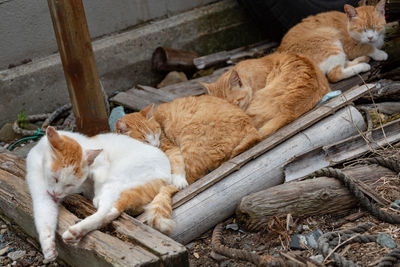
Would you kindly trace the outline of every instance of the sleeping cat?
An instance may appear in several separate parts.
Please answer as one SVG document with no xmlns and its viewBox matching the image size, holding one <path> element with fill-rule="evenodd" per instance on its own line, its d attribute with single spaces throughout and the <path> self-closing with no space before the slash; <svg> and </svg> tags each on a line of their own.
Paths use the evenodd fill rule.
<svg viewBox="0 0 400 267">
<path fill-rule="evenodd" d="M 295 54 L 287 53 L 277 53 L 277 52 L 261 58 L 241 61 L 230 70 L 222 75 L 215 83 L 211 84 L 202 83 L 206 88 L 209 94 L 215 96 L 222 98 L 242 108 L 251 119 L 254 125 L 262 138 L 269 136 L 283 126 L 291 122 L 306 112 L 312 109 L 330 89 L 328 82 L 325 76 L 317 66 L 307 57 Z"/>
<path fill-rule="evenodd" d="M 47 127 L 46 135 L 29 153 L 27 157 L 27 172 L 26 179 L 32 199 L 35 224 L 46 263 L 53 260 L 58 256 L 55 246 L 55 232 L 57 227 L 58 205 L 63 198 L 71 194 L 82 192 L 89 196 L 94 196 L 93 204 L 97 208 L 97 212 L 69 228 L 62 236 L 65 243 L 75 244 L 90 231 L 97 229 L 108 223 L 120 215 L 122 211 L 129 209 L 140 210 L 147 204 L 145 211 L 147 223 L 163 232 L 167 233 L 172 230 L 173 224 L 171 217 L 171 195 L 177 191 L 176 186 L 168 184 L 171 180 L 170 167 L 167 157 L 161 150 L 128 137 L 112 133 L 99 135 L 90 138 L 78 133 L 58 131 L 51 127 Z"/>
<path fill-rule="evenodd" d="M 389 57 L 386 52 L 380 50 L 384 43 L 385 23 L 385 0 L 380 0 L 376 6 L 365 6 L 365 0 L 363 0 L 359 8 L 355 8 L 350 5 L 344 5 L 345 13 L 336 11 L 325 12 L 314 16 L 309 16 L 289 30 L 283 38 L 277 51 L 284 51 L 300 53 L 308 56 L 315 61 L 331 82 L 336 82 L 366 71 L 370 70 L 369 58 L 380 61 L 385 60 Z"/>
<path fill-rule="evenodd" d="M 156 107 L 151 105 L 139 112 L 126 115 L 116 123 L 116 131 L 160 147 L 167 155 L 170 161 L 174 183 L 180 188 L 187 186 L 219 166 L 227 160 L 234 157 L 249 148 L 260 140 L 259 136 L 250 119 L 241 109 L 219 98 L 205 95 L 196 97 L 192 96 L 180 98 L 168 103 L 161 104 Z"/>
</svg>

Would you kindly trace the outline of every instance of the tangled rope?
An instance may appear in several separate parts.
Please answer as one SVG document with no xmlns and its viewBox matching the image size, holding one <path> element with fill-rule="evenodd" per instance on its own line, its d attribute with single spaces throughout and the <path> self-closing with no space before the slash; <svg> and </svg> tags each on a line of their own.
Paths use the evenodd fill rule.
<svg viewBox="0 0 400 267">
<path fill-rule="evenodd" d="M 67 111 L 71 110 L 71 104 L 69 103 L 57 109 L 52 113 L 41 114 L 33 115 L 26 116 L 26 118 L 24 118 L 24 122 L 34 122 L 44 120 L 44 121 L 41 127 L 34 130 L 30 130 L 24 129 L 20 127 L 20 123 L 17 119 L 14 123 L 12 127 L 14 132 L 20 135 L 25 136 L 12 144 L 7 148 L 10 152 L 14 147 L 26 141 L 39 138 L 44 135 L 45 129 L 56 119 L 62 114 L 66 113 Z M 72 129 L 75 123 L 72 111 L 65 120 L 62 128 L 68 128 Z"/>
<path fill-rule="evenodd" d="M 347 260 L 342 256 L 334 252 L 330 247 L 339 245 L 340 240 L 343 240 L 342 245 L 346 243 L 361 243 L 376 242 L 377 235 L 362 235 L 354 236 L 355 233 L 361 233 L 366 231 L 371 227 L 375 225 L 371 223 L 364 223 L 352 229 L 336 232 L 327 233 L 320 237 L 319 242 L 319 249 L 322 255 L 335 261 L 338 266 L 351 267 L 358 266 L 351 261 Z M 343 172 L 337 169 L 331 168 L 325 168 L 320 170 L 319 170 L 310 175 L 315 177 L 322 176 L 334 177 L 339 179 L 359 201 L 361 206 L 370 212 L 374 216 L 383 221 L 393 224 L 400 224 L 400 216 L 387 213 L 378 208 L 377 206 L 368 199 L 358 187 L 356 183 Z M 398 173 L 400 172 L 400 167 L 399 160 L 392 158 L 376 157 L 362 160 L 367 163 L 380 165 Z M 380 260 L 378 266 L 381 267 L 391 266 L 400 260 L 400 248 L 394 249 Z"/>
<path fill-rule="evenodd" d="M 382 210 L 369 200 L 364 194 L 358 187 L 356 183 L 343 172 L 340 170 L 328 167 L 329 168 L 324 168 L 317 171 L 311 174 L 310 176 L 317 177 L 325 176 L 332 177 L 339 179 L 348 189 L 356 198 L 360 203 L 360 205 L 372 214 L 372 215 L 381 220 L 393 224 L 400 224 L 400 216 L 396 215 L 390 214 Z M 391 161 L 385 161 L 387 164 Z"/>
<path fill-rule="evenodd" d="M 221 222 L 214 228 L 212 236 L 212 249 L 219 254 L 229 257 L 234 259 L 247 261 L 252 263 L 258 266 L 279 266 L 278 262 L 274 261 L 272 256 L 266 255 L 258 255 L 245 250 L 240 249 L 230 248 L 222 244 L 222 234 L 223 226 Z"/>
<path fill-rule="evenodd" d="M 376 224 L 368 222 L 360 225 L 354 228 L 341 231 L 330 232 L 323 235 L 319 238 L 318 243 L 318 248 L 321 254 L 327 259 L 334 260 L 337 265 L 341 267 L 354 267 L 358 266 L 358 265 L 335 252 L 331 247 L 335 247 L 335 249 L 345 244 L 356 243 L 367 243 L 376 241 L 377 235 L 354 235 L 362 233 L 366 231 L 370 228 Z"/>
<path fill-rule="evenodd" d="M 332 248 L 333 247 L 337 248 L 343 245 L 353 243 L 368 243 L 377 241 L 377 235 L 360 235 L 360 233 L 364 233 L 373 226 L 376 224 L 369 222 L 359 225 L 354 228 L 341 231 L 330 232 L 323 235 L 319 238 L 318 244 L 318 248 L 320 252 L 325 258 L 329 259 L 334 260 L 337 265 L 341 267 L 354 267 L 358 266 L 358 265 L 335 252 Z M 395 248 L 390 253 L 383 257 L 381 259 L 377 266 L 380 267 L 386 267 L 393 266 L 396 262 L 400 261 L 400 248 Z"/>
</svg>

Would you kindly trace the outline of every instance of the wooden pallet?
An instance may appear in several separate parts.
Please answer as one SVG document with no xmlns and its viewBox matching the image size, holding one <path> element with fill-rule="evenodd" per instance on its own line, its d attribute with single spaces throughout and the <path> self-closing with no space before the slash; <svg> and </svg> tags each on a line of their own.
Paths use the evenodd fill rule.
<svg viewBox="0 0 400 267">
<path fill-rule="evenodd" d="M 56 245 L 61 259 L 72 266 L 185 266 L 189 266 L 187 251 L 185 247 L 166 236 L 126 214 L 122 214 L 119 218 L 111 223 L 113 235 L 97 230 L 90 233 L 82 239 L 78 246 L 67 246 L 60 238 L 62 233 L 71 225 L 79 220 L 78 216 L 88 216 L 96 210 L 89 201 L 79 195 L 73 195 L 65 200 L 60 209 Z M 13 154 L 4 152 L 0 154 L 0 213 L 13 225 L 18 225 L 28 235 L 37 240 L 32 214 L 32 203 L 25 180 L 25 160 Z M 67 209 L 64 205 L 71 208 Z"/>
</svg>

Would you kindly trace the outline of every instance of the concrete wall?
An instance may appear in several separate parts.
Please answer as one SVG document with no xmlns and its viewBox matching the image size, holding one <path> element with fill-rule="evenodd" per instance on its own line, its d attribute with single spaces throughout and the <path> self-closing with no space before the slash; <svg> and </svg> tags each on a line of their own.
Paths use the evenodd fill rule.
<svg viewBox="0 0 400 267">
<path fill-rule="evenodd" d="M 131 88 L 137 84 L 154 85 L 161 80 L 162 76 L 158 73 L 152 72 L 150 60 L 153 52 L 158 46 L 163 46 L 196 51 L 201 55 L 208 54 L 219 51 L 232 49 L 259 41 L 266 38 L 235 0 L 224 0 L 173 16 L 155 21 L 127 31 L 97 39 L 92 43 L 97 67 L 102 84 L 108 94 L 118 90 L 122 91 Z M 54 54 L 17 67 L 0 71 L 0 127 L 6 122 L 14 121 L 21 110 L 25 110 L 27 115 L 49 112 L 53 111 L 62 105 L 69 102 L 68 92 L 59 55 Z"/>
<path fill-rule="evenodd" d="M 57 46 L 53 31 L 52 24 L 46 0 L 0 0 L 0 70 L 7 68 L 9 64 L 19 65 L 23 60 L 47 56 L 57 52 Z M 93 39 L 112 33 L 120 31 L 141 23 L 157 18 L 168 16 L 216 1 L 217 0 L 83 0 L 90 33 Z"/>
</svg>

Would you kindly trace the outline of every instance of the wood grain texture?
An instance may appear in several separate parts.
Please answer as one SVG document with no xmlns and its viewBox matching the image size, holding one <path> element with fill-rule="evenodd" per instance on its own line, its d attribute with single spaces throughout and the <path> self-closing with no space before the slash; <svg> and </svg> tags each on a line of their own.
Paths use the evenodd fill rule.
<svg viewBox="0 0 400 267">
<path fill-rule="evenodd" d="M 68 1 L 52 0 L 48 0 L 48 4 L 53 24 L 55 34 L 67 84 L 70 98 L 75 116 L 78 131 L 90 136 L 103 132 L 110 131 L 104 97 L 99 79 L 93 52 L 82 0 L 72 0 Z"/>
<path fill-rule="evenodd" d="M 78 218 L 83 218 L 95 212 L 95 210 L 90 201 L 79 195 L 72 195 L 62 204 L 67 206 L 69 210 L 60 205 L 59 223 L 57 233 L 57 247 L 61 258 L 66 262 L 74 266 L 188 266 L 188 255 L 185 247 L 150 227 L 145 225 L 126 214 L 122 214 L 119 218 L 111 223 L 116 232 L 126 237 L 122 240 L 99 231 L 93 231 L 83 238 L 77 247 L 68 246 L 61 240 L 60 235 L 71 225 L 77 222 Z M 0 153 L 0 211 L 11 221 L 17 224 L 30 236 L 37 239 L 36 231 L 33 224 L 31 199 L 26 184 L 22 178 L 25 177 L 25 160 L 11 153 Z"/>
<path fill-rule="evenodd" d="M 182 245 L 178 243 L 154 229 L 144 224 L 128 215 L 124 213 L 110 224 L 115 229 L 113 230 L 131 240 L 135 244 L 139 245 L 154 254 L 160 258 L 164 266 L 188 266 L 189 263 L 186 248 Z M 64 202 L 68 208 L 80 217 L 86 217 L 92 214 L 96 211 L 91 202 L 82 196 L 77 194 L 69 196 Z"/>
<path fill-rule="evenodd" d="M 325 167 L 332 166 L 357 158 L 368 152 L 373 151 L 378 148 L 385 147 L 396 142 L 400 141 L 400 119 L 384 125 L 385 126 L 374 129 L 370 134 L 370 140 L 366 139 L 365 134 L 361 135 L 360 134 L 340 141 L 337 143 L 321 147 L 311 150 L 291 159 L 284 167 L 285 179 L 286 182 L 303 177 L 317 170 Z"/>
<path fill-rule="evenodd" d="M 277 146 L 287 140 L 291 137 L 314 124 L 320 120 L 332 114 L 345 105 L 360 97 L 373 87 L 373 85 L 368 85 L 351 89 L 339 96 L 312 110 L 291 123 L 283 127 L 273 134 L 262 141 L 258 144 L 229 161 L 207 175 L 186 188 L 177 193 L 173 198 L 173 207 L 175 208 L 187 201 L 233 172 L 239 169 L 245 164 Z M 340 121 L 337 127 L 340 127 Z"/>
<path fill-rule="evenodd" d="M 337 179 L 325 177 L 310 179 L 302 181 L 295 181 L 276 186 L 247 196 L 242 199 L 239 204 L 236 211 L 238 221 L 244 227 L 250 230 L 259 230 L 265 227 L 270 219 L 274 216 L 284 216 L 289 213 L 295 217 L 306 217 L 314 215 L 319 215 L 342 212 L 357 206 L 357 201 L 351 193 Z M 394 175 L 394 172 L 386 168 L 376 165 L 347 167 L 343 171 L 355 180 L 360 181 L 371 187 L 377 187 L 375 183 L 380 178 L 387 175 Z"/>
<path fill-rule="evenodd" d="M 76 247 L 66 245 L 61 239 L 62 233 L 79 220 L 76 216 L 71 213 L 62 206 L 60 206 L 56 245 L 59 253 L 59 257 L 72 266 L 160 266 L 160 259 L 155 255 L 151 253 L 139 246 L 129 243 L 124 242 L 116 238 L 98 231 L 94 231 L 85 236 L 80 243 Z M 2 213 L 11 221 L 17 224 L 30 236 L 37 240 L 37 235 L 34 227 L 32 209 L 32 204 L 28 189 L 23 179 L 3 170 L 0 170 L 0 208 Z"/>
<path fill-rule="evenodd" d="M 356 128 L 365 129 L 365 124 L 361 114 L 352 106 L 341 109 L 333 115 L 320 121 L 311 127 L 297 134 L 258 157 L 249 161 L 238 169 L 236 164 L 235 170 L 225 177 L 189 199 L 173 210 L 173 219 L 176 223 L 176 228 L 171 237 L 175 240 L 184 244 L 199 236 L 219 222 L 227 218 L 233 214 L 236 206 L 243 197 L 249 194 L 283 183 L 284 179 L 283 171 L 282 167 L 289 159 L 317 147 L 333 143 L 358 133 Z M 332 125 L 341 125 L 337 128 L 333 131 Z M 188 190 L 192 185 L 185 189 L 181 191 Z M 353 121 L 349 120 L 351 115 Z"/>
</svg>

